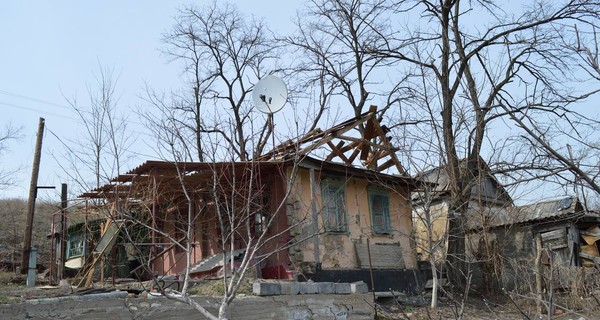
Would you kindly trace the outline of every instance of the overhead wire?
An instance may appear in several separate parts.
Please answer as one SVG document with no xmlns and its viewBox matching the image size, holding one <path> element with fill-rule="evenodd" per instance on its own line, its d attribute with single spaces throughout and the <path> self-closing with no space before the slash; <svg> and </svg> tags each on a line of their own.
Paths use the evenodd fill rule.
<svg viewBox="0 0 600 320">
<path fill-rule="evenodd" d="M 36 102 L 54 106 L 69 110 L 73 109 L 72 108 L 68 106 L 55 103 L 39 99 L 26 96 L 21 94 L 15 93 L 0 89 L 0 94 L 2 94 L 20 98 Z"/>
<path fill-rule="evenodd" d="M 75 121 L 77 121 L 77 119 L 67 116 L 51 112 L 44 110 L 40 110 L 35 108 L 23 106 L 5 102 L 0 101 L 0 105 L 4 105 L 10 107 L 26 110 L 39 113 L 50 115 L 70 120 Z"/>
<path fill-rule="evenodd" d="M 75 122 L 80 125 L 85 125 L 80 117 L 72 117 L 64 114 L 60 114 L 37 108 L 24 106 L 0 101 L 0 105 L 5 105 L 11 107 L 29 111 L 39 113 L 50 115 Z M 39 103 L 56 107 L 73 112 L 74 107 L 60 104 L 41 99 L 36 98 L 0 89 L 0 94 L 1 94 Z M 60 144 L 69 152 L 76 155 L 76 151 L 56 133 L 49 128 L 46 122 L 46 130 L 57 139 Z M 129 132 L 149 137 L 154 139 L 154 135 L 146 131 L 128 130 Z M 137 151 L 130 151 L 129 152 L 136 155 L 149 158 L 156 158 L 158 155 L 151 155 Z M 143 128 L 147 125 L 127 119 L 126 122 Z"/>
<path fill-rule="evenodd" d="M 76 122 L 81 125 L 84 125 L 80 118 L 72 117 L 67 115 L 61 114 L 56 113 L 41 109 L 14 104 L 0 101 L 0 105 L 4 105 L 15 108 L 49 115 L 57 117 Z M 74 111 L 74 108 L 69 106 L 63 105 L 45 100 L 35 98 L 16 93 L 15 93 L 0 89 L 0 94 L 2 94 L 32 101 L 39 103 L 53 106 L 61 108 L 70 111 Z M 146 132 L 142 132 L 135 130 L 131 130 L 131 132 L 141 135 L 153 137 L 150 133 Z M 126 118 L 126 122 L 142 127 L 145 127 L 145 125 L 141 123 L 127 119 Z"/>
</svg>

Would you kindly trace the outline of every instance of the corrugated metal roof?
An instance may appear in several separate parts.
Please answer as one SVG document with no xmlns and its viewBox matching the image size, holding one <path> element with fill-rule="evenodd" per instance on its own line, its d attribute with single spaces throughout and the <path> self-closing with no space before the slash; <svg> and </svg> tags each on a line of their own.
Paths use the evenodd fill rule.
<svg viewBox="0 0 600 320">
<path fill-rule="evenodd" d="M 553 220 L 559 220 L 574 217 L 583 216 L 585 213 L 578 199 L 572 196 L 555 199 L 541 201 L 533 204 L 521 206 L 508 207 L 497 214 L 491 215 L 489 226 L 494 227 L 523 223 L 528 223 L 541 222 Z"/>
</svg>

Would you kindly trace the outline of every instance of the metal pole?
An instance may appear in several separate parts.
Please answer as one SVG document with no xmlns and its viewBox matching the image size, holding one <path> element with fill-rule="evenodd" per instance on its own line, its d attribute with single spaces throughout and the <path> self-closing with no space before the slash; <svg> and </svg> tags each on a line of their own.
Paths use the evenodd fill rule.
<svg viewBox="0 0 600 320">
<path fill-rule="evenodd" d="M 376 300 L 375 287 L 373 272 L 372 262 L 370 248 L 370 243 L 369 238 L 366 239 L 367 243 L 367 250 L 369 262 L 369 266 L 371 282 L 371 285 L 373 297 L 373 302 L 375 307 L 375 311 L 376 317 L 377 319 L 377 305 L 375 304 Z"/>
<path fill-rule="evenodd" d="M 55 248 L 56 244 L 55 225 L 55 214 L 53 213 L 51 217 L 51 244 L 50 248 L 51 252 L 50 263 L 50 275 L 49 277 L 50 281 L 50 285 L 56 284 L 55 283 L 57 278 L 55 273 L 56 271 L 56 259 L 55 254 L 56 256 Z"/>
<path fill-rule="evenodd" d="M 29 251 L 30 256 L 28 260 L 28 265 L 26 282 L 26 286 L 29 287 L 34 287 L 35 285 L 37 266 L 37 249 L 32 247 Z"/>
<path fill-rule="evenodd" d="M 28 210 L 26 226 L 24 237 L 24 241 L 23 248 L 21 266 L 21 273 L 26 274 L 29 266 L 29 255 L 32 239 L 32 229 L 35 206 L 35 202 L 37 194 L 37 185 L 41 155 L 44 127 L 45 122 L 44 118 L 40 118 L 39 123 L 36 142 L 30 187 L 28 203 Z"/>
</svg>

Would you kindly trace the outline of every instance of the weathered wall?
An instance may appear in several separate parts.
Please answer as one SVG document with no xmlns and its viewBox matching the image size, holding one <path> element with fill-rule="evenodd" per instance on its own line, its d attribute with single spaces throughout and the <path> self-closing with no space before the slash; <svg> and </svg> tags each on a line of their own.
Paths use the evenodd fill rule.
<svg viewBox="0 0 600 320">
<path fill-rule="evenodd" d="M 206 319 L 197 311 L 185 304 L 162 298 L 147 299 L 141 298 L 130 298 L 128 299 L 109 299 L 86 301 L 66 301 L 49 304 L 30 304 L 0 305 L 0 319 L 151 319 Z M 374 312 L 371 306 L 373 302 L 371 294 L 354 294 L 350 295 L 321 295 L 250 297 L 239 297 L 234 301 L 229 314 L 230 319 L 252 320 L 258 319 L 374 319 Z M 194 299 L 214 314 L 216 313 L 219 298 L 199 297 Z"/>
<path fill-rule="evenodd" d="M 449 205 L 447 201 L 441 201 L 430 205 L 428 218 L 426 210 L 422 205 L 415 205 L 412 213 L 415 232 L 416 249 L 419 261 L 428 261 L 430 251 L 434 252 L 436 260 L 440 262 L 445 260 L 447 249 L 446 235 L 448 222 Z M 471 201 L 466 215 L 466 229 L 476 229 L 489 224 L 491 217 L 507 213 L 502 206 L 496 205 L 480 205 L 475 201 Z M 430 245 L 427 228 L 428 225 L 431 225 L 432 236 Z"/>
<path fill-rule="evenodd" d="M 485 233 L 481 231 L 467 235 L 467 255 L 472 262 L 473 276 L 473 285 L 483 287 L 488 289 L 503 288 L 510 290 L 517 289 L 527 291 L 535 285 L 533 272 L 535 256 L 534 236 L 531 227 L 527 225 L 521 225 L 504 228 L 496 228 Z"/>
<path fill-rule="evenodd" d="M 211 232 L 202 238 L 201 222 L 196 221 L 196 229 L 192 231 L 192 244 L 200 244 L 204 241 L 209 241 L 208 246 L 196 245 L 191 248 L 192 252 L 191 262 L 198 261 L 204 256 L 208 256 L 218 252 L 216 239 L 218 239 L 216 231 L 216 223 L 212 220 L 207 223 L 208 227 L 205 231 Z M 161 275 L 175 275 L 185 270 L 187 266 L 186 262 L 185 251 L 177 247 L 174 247 L 162 256 L 154 261 L 154 271 Z M 181 238 L 184 234 L 176 231 L 175 220 L 165 221 L 163 230 L 173 239 Z M 159 241 L 164 242 L 163 249 L 167 249 L 172 240 L 165 237 L 160 237 Z M 203 253 L 203 249 L 207 249 L 208 252 Z M 211 215 L 215 213 L 210 212 L 207 214 Z"/>
<path fill-rule="evenodd" d="M 413 219 L 415 239 L 417 256 L 420 261 L 428 261 L 430 253 L 432 250 L 437 261 L 444 261 L 447 250 L 447 244 L 445 240 L 448 218 L 448 204 L 444 202 L 430 205 L 428 213 L 422 206 L 416 206 L 413 211 Z M 428 235 L 428 226 L 431 226 L 431 244 Z"/>
<path fill-rule="evenodd" d="M 270 255 L 261 263 L 261 267 L 276 268 L 276 272 L 271 269 L 271 275 L 276 275 L 277 278 L 291 278 L 286 274 L 282 274 L 282 268 L 288 268 L 290 261 L 287 250 L 283 250 L 280 248 L 287 248 L 290 240 L 288 216 L 287 215 L 287 199 L 285 199 L 287 188 L 287 183 L 285 177 L 275 174 L 269 184 L 270 188 L 269 199 L 270 208 L 269 209 L 269 214 L 274 216 L 275 219 L 266 231 L 266 238 L 270 239 L 262 245 L 257 255 Z"/>
<path fill-rule="evenodd" d="M 320 235 L 316 238 L 311 238 L 315 233 L 315 227 L 311 209 L 311 187 L 309 169 L 301 169 L 293 183 L 292 193 L 288 202 L 288 220 L 291 225 L 295 224 L 291 233 L 297 243 L 290 248 L 289 252 L 294 263 L 302 268 L 319 261 L 324 269 L 359 268 L 354 244 L 365 244 L 368 238 L 372 244 L 390 244 L 399 245 L 402 249 L 404 263 L 406 268 L 416 268 L 416 258 L 411 240 L 412 230 L 411 208 L 408 198 L 408 190 L 398 189 L 389 193 L 390 199 L 390 218 L 393 232 L 384 235 L 374 234 L 371 227 L 371 215 L 369 207 L 368 190 L 369 184 L 365 179 L 352 178 L 346 179 L 346 204 L 348 231 L 341 233 L 324 232 L 323 206 L 320 189 L 320 180 L 327 177 L 315 169 L 313 192 L 316 199 L 316 208 L 317 214 L 316 229 Z"/>
<path fill-rule="evenodd" d="M 541 235 L 543 248 L 550 249 L 552 257 L 552 264 L 558 271 L 554 272 L 553 277 L 555 289 L 571 281 L 572 271 L 573 258 L 572 254 L 575 244 L 579 237 L 578 228 L 570 222 L 558 222 L 540 226 L 536 226 L 525 224 L 495 228 L 487 232 L 480 231 L 469 235 L 467 245 L 468 253 L 474 263 L 474 279 L 477 284 L 483 284 L 490 288 L 494 286 L 511 290 L 518 290 L 526 293 L 534 291 L 535 283 L 535 261 L 536 253 L 535 238 L 537 234 Z M 545 272 L 548 272 L 549 259 L 545 254 L 543 259 Z"/>
<path fill-rule="evenodd" d="M 272 216 L 277 216 L 267 231 L 266 238 L 272 238 L 262 245 L 258 255 L 271 254 L 266 260 L 262 261 L 261 266 L 289 265 L 289 260 L 285 251 L 280 249 L 286 247 L 290 237 L 287 232 L 288 224 L 283 203 L 286 189 L 285 178 L 279 175 L 277 170 L 261 176 L 258 181 L 264 189 L 257 190 L 252 196 L 260 195 L 268 198 L 269 207 L 263 212 L 267 219 Z M 196 217 L 192 238 L 192 255 L 191 260 L 192 266 L 205 258 L 221 252 L 221 237 L 218 217 L 214 203 L 210 201 L 204 206 L 200 206 L 204 212 L 194 213 Z M 159 275 L 173 275 L 186 270 L 186 263 L 185 252 L 177 248 L 173 248 L 154 262 L 154 266 Z M 235 234 L 235 249 L 245 248 L 248 231 L 245 222 L 237 225 Z M 179 222 L 172 218 L 165 221 L 162 229 L 172 238 L 177 239 L 182 237 L 183 233 L 177 232 L 176 227 Z M 241 198 L 237 202 L 237 210 L 245 210 L 247 203 Z M 255 233 L 254 215 L 249 222 L 251 228 L 250 233 Z M 185 214 L 188 208 L 182 207 L 182 219 L 186 219 Z M 246 190 L 240 191 L 241 197 L 249 196 Z M 162 236 L 160 241 L 167 243 L 172 241 Z M 243 216 L 236 219 L 243 219 Z"/>
</svg>

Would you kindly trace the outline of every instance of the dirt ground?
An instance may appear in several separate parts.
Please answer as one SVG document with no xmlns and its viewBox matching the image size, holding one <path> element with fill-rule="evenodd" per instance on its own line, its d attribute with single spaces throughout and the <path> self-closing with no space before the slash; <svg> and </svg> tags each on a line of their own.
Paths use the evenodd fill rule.
<svg viewBox="0 0 600 320">
<path fill-rule="evenodd" d="M 462 319 L 493 319 L 504 320 L 527 319 L 547 319 L 546 315 L 541 317 L 535 313 L 536 307 L 534 302 L 522 300 L 514 302 L 504 296 L 498 295 L 492 299 L 474 295 L 467 300 L 462 311 Z M 461 312 L 460 304 L 441 296 L 439 306 L 435 311 L 429 308 L 425 299 L 401 303 L 392 298 L 381 298 L 377 299 L 378 314 L 380 319 L 408 319 L 412 320 L 429 319 L 459 319 Z M 11 273 L 0 272 L 0 304 L 19 304 L 27 300 L 54 297 L 67 296 L 73 294 L 75 290 L 67 286 L 60 287 L 54 286 L 53 287 L 41 284 L 36 287 L 29 288 L 24 285 L 24 279 Z M 222 283 L 217 280 L 207 280 L 199 283 L 189 291 L 193 294 L 200 295 L 217 296 L 222 293 Z M 567 320 L 600 319 L 600 316 L 595 316 L 590 311 L 585 309 L 572 311 L 557 309 L 556 314 L 550 319 L 559 320 Z M 129 289 L 138 290 L 149 287 L 148 284 L 130 283 L 118 285 L 121 290 Z M 242 288 L 240 294 L 245 295 L 252 294 L 250 280 Z"/>
<path fill-rule="evenodd" d="M 554 314 L 549 319 L 547 314 L 541 315 L 537 313 L 537 307 L 534 300 L 513 297 L 512 301 L 506 294 L 495 294 L 484 296 L 474 293 L 464 302 L 464 306 L 461 310 L 461 303 L 444 296 L 439 297 L 438 307 L 434 311 L 429 307 L 430 297 L 424 296 L 417 304 L 412 301 L 403 303 L 391 298 L 378 299 L 378 304 L 381 308 L 381 319 L 427 320 L 436 319 L 464 319 L 481 320 L 486 319 L 507 320 L 526 319 L 530 320 L 539 319 L 566 320 L 600 320 L 600 315 L 594 312 L 599 306 L 592 302 L 594 306 L 589 308 L 581 307 L 576 310 L 570 310 L 557 307 Z"/>
</svg>

